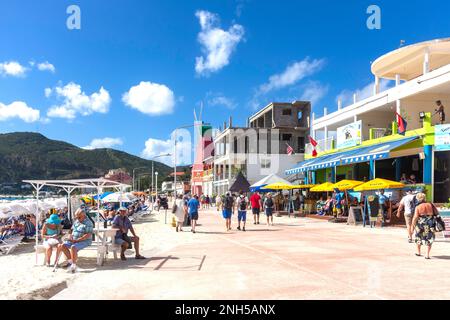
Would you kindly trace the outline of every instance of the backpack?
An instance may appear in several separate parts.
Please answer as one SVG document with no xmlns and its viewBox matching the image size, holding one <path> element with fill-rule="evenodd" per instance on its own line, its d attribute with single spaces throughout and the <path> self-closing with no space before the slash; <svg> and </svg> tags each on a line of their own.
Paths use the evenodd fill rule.
<svg viewBox="0 0 450 320">
<path fill-rule="evenodd" d="M 267 198 L 265 203 L 267 208 L 272 208 L 273 206 L 273 199 L 271 198 Z"/>
<path fill-rule="evenodd" d="M 247 208 L 247 203 L 245 199 L 246 198 L 241 198 L 240 201 L 240 209 L 241 211 L 245 211 Z"/>
<path fill-rule="evenodd" d="M 226 196 L 224 204 L 225 209 L 230 209 L 228 210 L 232 209 L 233 205 L 233 198 L 230 196 Z"/>
</svg>

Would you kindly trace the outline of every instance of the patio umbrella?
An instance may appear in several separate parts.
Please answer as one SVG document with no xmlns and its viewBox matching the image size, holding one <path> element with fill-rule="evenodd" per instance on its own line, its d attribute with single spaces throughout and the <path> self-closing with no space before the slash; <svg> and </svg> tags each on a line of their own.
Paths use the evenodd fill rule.
<svg viewBox="0 0 450 320">
<path fill-rule="evenodd" d="M 310 189 L 317 186 L 316 184 L 306 184 L 304 185 L 294 185 L 293 184 L 292 189 Z"/>
<path fill-rule="evenodd" d="M 133 202 L 134 199 L 136 199 L 136 197 L 129 193 L 123 193 L 118 192 L 110 194 L 103 198 L 102 202 L 111 202 L 115 203 L 120 202 Z"/>
<path fill-rule="evenodd" d="M 268 190 L 266 189 L 273 190 L 291 190 L 293 189 L 293 185 L 289 183 L 281 182 L 277 182 L 275 183 L 269 184 L 261 188 L 263 190 Z"/>
<path fill-rule="evenodd" d="M 330 192 L 334 191 L 334 184 L 329 182 L 328 182 L 321 184 L 310 189 L 311 192 Z"/>
<path fill-rule="evenodd" d="M 377 178 L 361 185 L 355 188 L 354 187 L 354 191 L 368 191 L 375 190 L 388 189 L 403 188 L 406 186 L 402 183 L 398 182 L 379 178 Z"/>
<path fill-rule="evenodd" d="M 351 190 L 363 184 L 364 184 L 364 182 L 352 180 L 343 180 L 339 182 L 334 184 L 333 187 L 338 189 L 341 191 Z"/>
<path fill-rule="evenodd" d="M 35 212 L 30 212 L 30 210 L 24 206 L 20 204 L 16 203 L 11 203 L 9 206 L 11 213 L 14 216 L 18 216 L 30 214 Z"/>
</svg>

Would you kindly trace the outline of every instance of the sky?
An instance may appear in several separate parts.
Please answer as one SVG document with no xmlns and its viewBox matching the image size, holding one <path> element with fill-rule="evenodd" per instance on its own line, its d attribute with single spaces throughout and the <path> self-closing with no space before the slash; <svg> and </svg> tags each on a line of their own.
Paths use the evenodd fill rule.
<svg viewBox="0 0 450 320">
<path fill-rule="evenodd" d="M 399 47 L 401 39 L 406 45 L 433 39 L 450 37 L 449 1 L 395 1 L 357 0 L 335 1 L 326 0 L 304 1 L 234 0 L 223 1 L 83 0 L 0 0 L 0 133 L 24 131 L 41 133 L 49 138 L 65 141 L 84 148 L 110 147 L 149 159 L 157 155 L 172 152 L 171 134 L 175 128 L 194 123 L 194 107 L 198 115 L 203 104 L 202 120 L 218 127 L 232 115 L 234 125 L 244 125 L 251 114 L 273 101 L 311 100 L 316 117 L 322 115 L 325 106 L 330 111 L 337 109 L 337 100 L 342 99 L 345 107 L 356 91 L 360 100 L 370 94 L 373 77 L 370 71 L 371 62 L 386 53 Z M 380 7 L 380 29 L 369 29 L 366 22 L 371 15 L 367 10 L 371 4 Z M 170 163 L 174 160 L 166 157 L 159 160 Z M 178 162 L 190 163 L 186 157 Z M 383 82 L 382 87 L 388 87 L 391 83 Z"/>
</svg>

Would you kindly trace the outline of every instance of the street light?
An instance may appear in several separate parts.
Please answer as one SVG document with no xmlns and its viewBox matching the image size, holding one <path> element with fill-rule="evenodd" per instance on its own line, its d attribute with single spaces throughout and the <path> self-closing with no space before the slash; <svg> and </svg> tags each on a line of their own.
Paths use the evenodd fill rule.
<svg viewBox="0 0 450 320">
<path fill-rule="evenodd" d="M 136 167 L 138 168 L 134 168 L 133 171 L 133 189 L 134 191 L 136 186 L 135 183 L 135 171 L 137 170 L 147 168 L 145 167 Z"/>
<path fill-rule="evenodd" d="M 156 186 L 156 192 L 155 201 L 157 201 L 158 195 L 158 188 L 157 184 L 158 178 L 158 172 L 155 172 Z M 159 206 L 158 209 L 159 211 Z"/>
<path fill-rule="evenodd" d="M 154 185 L 153 181 L 154 171 L 154 160 L 158 158 L 163 157 L 171 156 L 171 154 L 169 153 L 165 154 L 164 154 L 156 156 L 151 159 L 152 163 L 152 169 L 151 186 L 151 193 L 149 194 L 153 193 Z"/>
</svg>

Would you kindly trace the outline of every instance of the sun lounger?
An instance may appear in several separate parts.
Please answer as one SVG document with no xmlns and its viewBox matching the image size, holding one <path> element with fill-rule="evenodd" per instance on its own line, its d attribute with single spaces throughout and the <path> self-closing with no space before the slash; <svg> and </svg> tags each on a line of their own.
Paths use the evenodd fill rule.
<svg viewBox="0 0 450 320">
<path fill-rule="evenodd" d="M 15 237 L 9 238 L 2 240 L 0 240 L 0 253 L 7 255 L 13 252 L 16 248 L 21 242 L 22 240 L 22 236 L 17 236 Z"/>
</svg>

